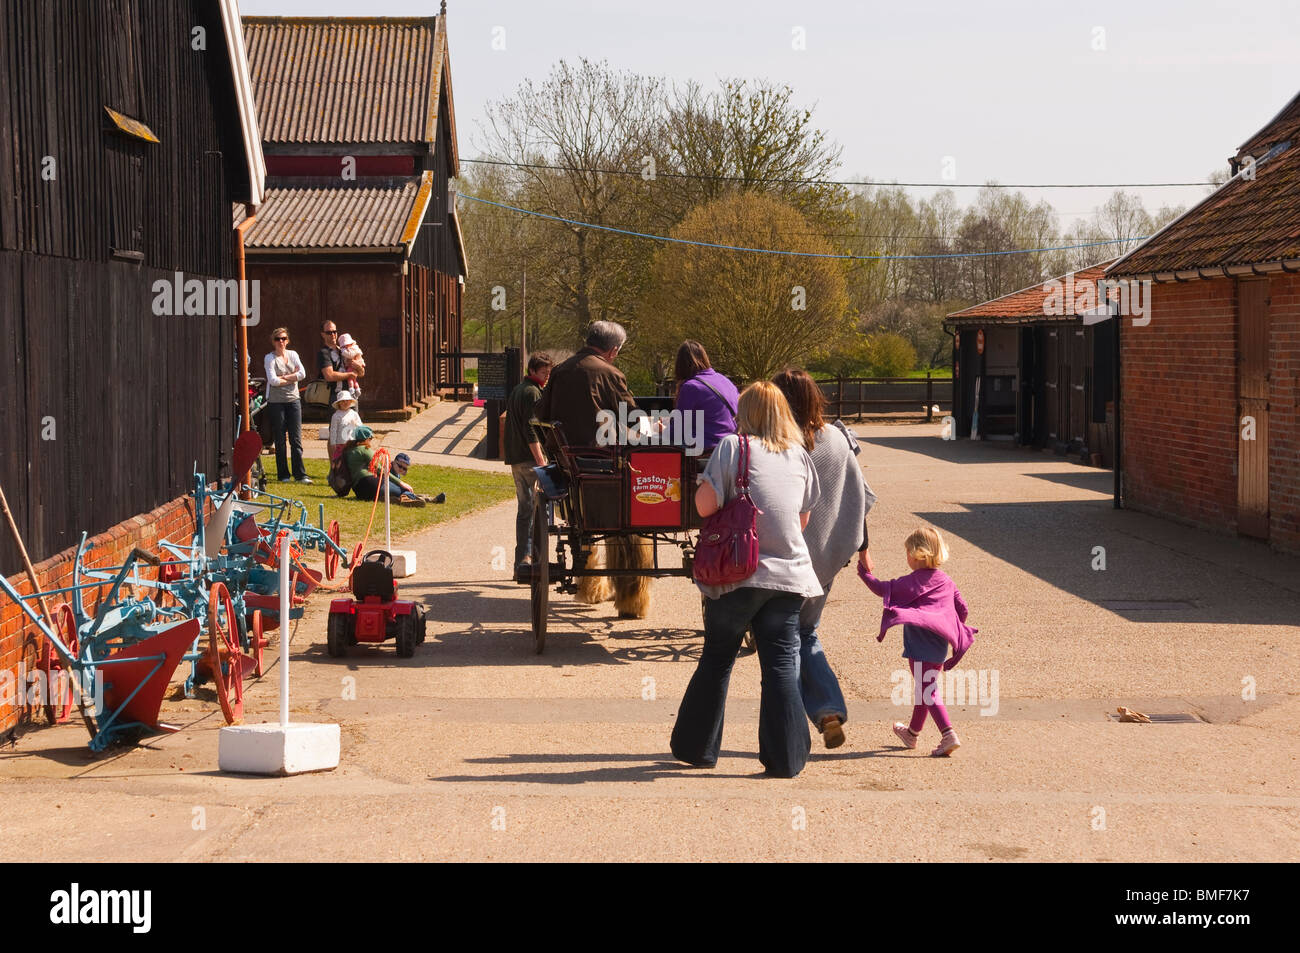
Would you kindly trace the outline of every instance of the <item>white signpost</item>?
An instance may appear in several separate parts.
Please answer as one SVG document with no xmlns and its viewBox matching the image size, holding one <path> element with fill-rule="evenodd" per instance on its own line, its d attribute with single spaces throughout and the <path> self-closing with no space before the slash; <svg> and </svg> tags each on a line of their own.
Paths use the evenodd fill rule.
<svg viewBox="0 0 1300 953">
<path fill-rule="evenodd" d="M 219 737 L 219 769 L 225 772 L 265 775 L 286 775 L 335 769 L 340 761 L 340 730 L 338 724 L 318 723 L 290 723 L 289 718 L 290 551 L 293 537 L 287 532 L 280 535 L 280 604 L 279 608 L 280 658 L 280 722 L 222 727 Z"/>
</svg>

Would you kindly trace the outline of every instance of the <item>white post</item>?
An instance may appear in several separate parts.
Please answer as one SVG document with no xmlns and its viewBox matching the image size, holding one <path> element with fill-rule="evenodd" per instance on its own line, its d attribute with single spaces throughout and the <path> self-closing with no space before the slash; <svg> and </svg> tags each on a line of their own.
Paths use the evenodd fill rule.
<svg viewBox="0 0 1300 953">
<path fill-rule="evenodd" d="M 289 719 L 289 647 L 290 605 L 290 542 L 292 538 L 287 532 L 281 535 L 280 586 L 279 622 L 280 632 L 280 723 L 282 727 L 288 725 Z"/>
</svg>

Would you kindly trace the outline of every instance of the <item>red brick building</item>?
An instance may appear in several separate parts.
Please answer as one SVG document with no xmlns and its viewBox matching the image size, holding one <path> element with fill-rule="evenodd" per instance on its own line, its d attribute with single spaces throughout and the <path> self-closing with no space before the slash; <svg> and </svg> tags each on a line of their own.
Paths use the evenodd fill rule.
<svg viewBox="0 0 1300 953">
<path fill-rule="evenodd" d="M 1107 270 L 1109 279 L 1152 281 L 1148 323 L 1141 325 L 1125 317 L 1121 322 L 1121 444 L 1122 490 L 1124 505 L 1214 530 L 1259 538 L 1282 550 L 1300 553 L 1300 99 L 1299 95 L 1231 158 L 1232 180 Z"/>
</svg>

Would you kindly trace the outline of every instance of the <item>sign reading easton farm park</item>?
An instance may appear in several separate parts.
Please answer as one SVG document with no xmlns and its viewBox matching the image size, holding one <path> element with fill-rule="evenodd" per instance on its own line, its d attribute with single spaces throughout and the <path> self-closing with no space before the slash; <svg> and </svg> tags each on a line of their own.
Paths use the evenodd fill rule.
<svg viewBox="0 0 1300 953">
<path fill-rule="evenodd" d="M 682 455 L 674 452 L 632 452 L 628 457 L 629 518 L 631 526 L 681 526 L 681 495 Z"/>
</svg>

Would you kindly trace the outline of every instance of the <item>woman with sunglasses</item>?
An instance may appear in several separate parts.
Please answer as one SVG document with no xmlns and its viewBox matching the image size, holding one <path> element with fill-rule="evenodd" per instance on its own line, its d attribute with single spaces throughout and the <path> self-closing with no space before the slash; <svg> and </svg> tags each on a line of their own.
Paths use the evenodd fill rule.
<svg viewBox="0 0 1300 953">
<path fill-rule="evenodd" d="M 288 348 L 289 335 L 286 328 L 278 327 L 271 334 L 272 350 L 264 359 L 267 394 L 267 408 L 276 451 L 277 475 L 279 482 L 288 482 L 290 470 L 286 457 L 286 437 L 292 449 L 292 479 L 305 485 L 313 482 L 306 474 L 303 464 L 301 432 L 302 411 L 297 382 L 305 379 L 306 373 L 298 354 Z"/>
</svg>

